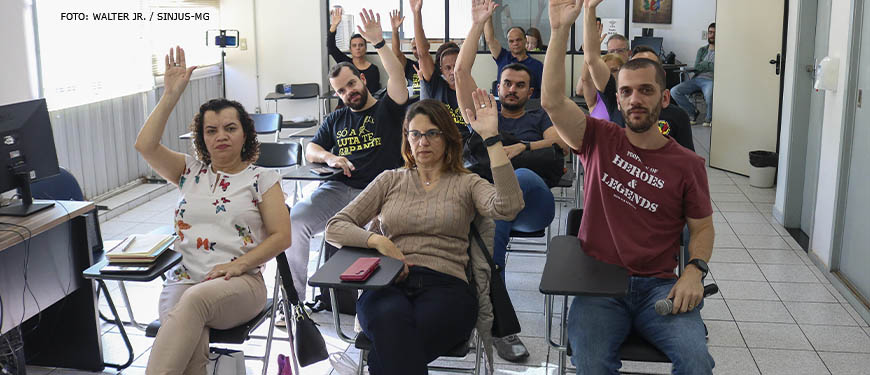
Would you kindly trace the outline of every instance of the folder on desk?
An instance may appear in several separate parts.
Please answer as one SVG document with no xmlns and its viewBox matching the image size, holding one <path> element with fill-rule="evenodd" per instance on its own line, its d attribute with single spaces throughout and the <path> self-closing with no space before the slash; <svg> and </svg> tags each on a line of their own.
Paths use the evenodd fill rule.
<svg viewBox="0 0 870 375">
<path fill-rule="evenodd" d="M 135 234 L 129 236 L 106 252 L 106 257 L 110 263 L 148 263 L 152 262 L 158 257 L 174 242 L 175 234 Z"/>
</svg>

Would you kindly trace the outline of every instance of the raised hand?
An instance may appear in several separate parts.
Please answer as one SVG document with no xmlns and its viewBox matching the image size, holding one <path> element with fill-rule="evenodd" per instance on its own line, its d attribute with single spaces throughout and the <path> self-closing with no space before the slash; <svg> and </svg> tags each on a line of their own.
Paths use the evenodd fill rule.
<svg viewBox="0 0 870 375">
<path fill-rule="evenodd" d="M 472 17 L 473 23 L 480 24 L 484 23 L 491 18 L 492 14 L 494 10 L 498 5 L 491 0 L 473 0 L 472 7 Z"/>
<path fill-rule="evenodd" d="M 423 0 L 409 0 L 410 6 L 413 12 L 421 12 Z"/>
<path fill-rule="evenodd" d="M 330 11 L 331 17 L 330 31 L 336 31 L 338 26 L 342 20 L 343 13 L 343 9 L 341 7 L 337 7 Z"/>
<path fill-rule="evenodd" d="M 570 28 L 578 17 L 582 9 L 583 4 L 583 0 L 551 0 L 549 4 L 549 16 L 551 27 L 551 29 Z"/>
<path fill-rule="evenodd" d="M 171 47 L 169 53 L 165 57 L 165 65 L 164 82 L 165 94 L 180 95 L 186 87 L 190 79 L 193 70 L 196 69 L 196 66 L 186 67 L 185 55 L 184 51 L 180 46 L 176 46 L 174 50 Z"/>
<path fill-rule="evenodd" d="M 394 10 L 390 12 L 390 17 L 391 27 L 393 31 L 397 31 L 402 24 L 404 20 L 404 16 L 397 10 Z"/>
<path fill-rule="evenodd" d="M 493 96 L 482 89 L 477 88 L 472 94 L 474 109 L 466 108 L 466 116 L 473 130 L 479 134 L 484 139 L 498 134 L 498 112 L 496 106 L 496 102 Z"/>
<path fill-rule="evenodd" d="M 603 2 L 603 0 L 586 0 L 585 4 L 584 5 L 587 9 L 590 8 L 594 8 L 598 6 L 599 4 Z"/>
<path fill-rule="evenodd" d="M 380 15 L 374 13 L 370 10 L 363 8 L 359 15 L 362 22 L 362 26 L 357 26 L 358 32 L 370 43 L 374 44 L 378 43 L 384 39 L 383 36 L 380 20 Z"/>
</svg>

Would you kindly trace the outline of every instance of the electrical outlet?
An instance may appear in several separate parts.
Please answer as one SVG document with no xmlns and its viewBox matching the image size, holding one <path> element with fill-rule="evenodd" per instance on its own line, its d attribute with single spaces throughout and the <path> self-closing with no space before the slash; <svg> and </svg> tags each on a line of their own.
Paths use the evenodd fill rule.
<svg viewBox="0 0 870 375">
<path fill-rule="evenodd" d="M 707 33 L 709 33 L 705 30 L 703 30 L 701 36 L 702 34 L 701 39 L 701 40 L 706 41 L 707 39 Z"/>
<path fill-rule="evenodd" d="M 240 50 L 247 50 L 247 39 L 245 38 L 240 38 L 239 42 L 239 46 Z"/>
</svg>

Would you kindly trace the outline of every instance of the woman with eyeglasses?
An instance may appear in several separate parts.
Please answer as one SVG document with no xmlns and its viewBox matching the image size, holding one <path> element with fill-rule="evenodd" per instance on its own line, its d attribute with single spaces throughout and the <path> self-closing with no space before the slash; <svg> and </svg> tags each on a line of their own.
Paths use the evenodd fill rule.
<svg viewBox="0 0 870 375">
<path fill-rule="evenodd" d="M 364 332 L 374 343 L 368 357 L 370 373 L 374 375 L 403 374 L 427 374 L 427 364 L 469 338 L 478 316 L 477 292 L 472 290 L 466 277 L 470 225 L 477 214 L 501 220 L 511 220 L 523 207 L 522 192 L 498 135 L 498 116 L 494 98 L 479 88 L 472 96 L 477 114 L 467 113 L 472 128 L 486 140 L 494 179 L 494 185 L 463 168 L 461 138 L 450 114 L 439 100 L 423 100 L 409 107 L 403 126 L 406 136 L 402 146 L 405 167 L 383 172 L 352 202 L 328 222 L 325 239 L 335 245 L 373 248 L 382 254 L 404 261 L 405 267 L 394 284 L 383 289 L 364 291 L 357 303 L 357 316 Z M 377 216 L 382 234 L 366 231 L 363 227 Z"/>
</svg>

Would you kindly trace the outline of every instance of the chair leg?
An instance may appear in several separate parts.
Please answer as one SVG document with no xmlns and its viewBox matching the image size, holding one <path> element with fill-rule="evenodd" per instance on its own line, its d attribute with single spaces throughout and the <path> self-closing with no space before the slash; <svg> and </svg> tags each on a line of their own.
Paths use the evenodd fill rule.
<svg viewBox="0 0 870 375">
<path fill-rule="evenodd" d="M 263 360 L 262 375 L 266 375 L 270 360 L 271 346 L 274 332 L 275 322 L 277 315 L 277 306 L 280 302 L 278 299 L 279 294 L 278 294 L 281 284 L 280 275 L 276 270 L 275 283 L 273 290 L 272 307 L 269 319 L 270 320 L 269 327 L 267 334 L 265 351 Z"/>
<path fill-rule="evenodd" d="M 280 288 L 282 295 L 282 300 L 280 304 L 284 314 L 287 325 L 288 338 L 290 343 L 290 357 L 292 358 L 294 369 L 294 374 L 300 374 L 297 356 L 295 352 L 295 337 L 293 333 L 293 327 L 291 321 L 296 321 L 290 317 L 292 317 L 292 313 L 289 306 L 289 300 L 283 287 L 283 284 L 280 279 L 279 273 L 276 277 L 276 288 Z M 270 328 L 270 329 L 274 329 L 274 324 Z M 275 316 L 273 310 L 273 317 Z M 265 375 L 265 369 L 263 374 Z"/>
<path fill-rule="evenodd" d="M 134 360 L 134 353 L 132 345 L 125 329 L 124 325 L 119 316 L 116 308 L 105 283 L 102 279 L 97 279 L 98 285 L 105 295 L 110 309 L 114 317 L 114 321 L 120 332 L 128 352 L 128 358 L 126 362 L 122 364 L 116 364 L 104 362 L 104 366 L 116 368 L 120 371 L 130 366 Z"/>
<path fill-rule="evenodd" d="M 359 364 L 357 370 L 357 375 L 362 375 L 364 374 L 365 360 L 367 356 L 367 351 L 361 349 L 360 352 Z"/>
<path fill-rule="evenodd" d="M 323 234 L 323 239 L 322 239 L 318 253 L 317 269 L 319 269 L 324 262 L 325 256 L 325 231 Z M 311 292 L 312 296 L 316 296 L 316 287 L 312 286 L 311 287 Z M 305 296 L 300 296 L 300 300 L 305 300 Z"/>
<path fill-rule="evenodd" d="M 119 287 L 121 294 L 122 298 L 124 301 L 129 318 L 129 324 L 136 328 L 144 331 L 145 327 L 141 324 L 136 321 L 133 313 L 132 306 L 130 301 L 123 281 L 118 281 Z"/>
</svg>

